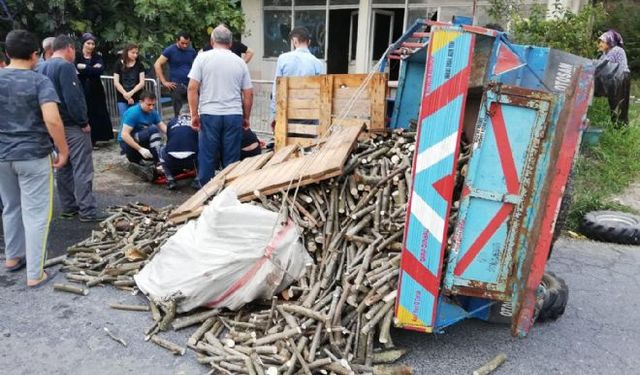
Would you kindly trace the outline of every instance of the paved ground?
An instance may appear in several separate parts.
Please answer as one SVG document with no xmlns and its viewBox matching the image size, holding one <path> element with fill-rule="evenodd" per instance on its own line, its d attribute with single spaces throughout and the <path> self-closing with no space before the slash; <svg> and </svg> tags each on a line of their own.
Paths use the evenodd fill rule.
<svg viewBox="0 0 640 375">
<path fill-rule="evenodd" d="M 639 286 L 640 248 L 564 239 L 560 240 L 549 267 L 567 280 L 570 290 L 569 306 L 564 317 L 556 322 L 536 325 L 527 339 L 512 338 L 507 327 L 475 321 L 467 321 L 448 329 L 445 334 L 437 336 L 398 330 L 393 333 L 396 345 L 412 349 L 402 362 L 414 367 L 415 374 L 468 374 L 477 366 L 500 352 L 508 353 L 508 362 L 495 374 L 635 374 L 640 366 L 640 329 L 636 322 L 640 305 Z M 125 312 L 110 310 L 106 305 L 112 302 L 135 303 L 141 298 L 108 288 L 93 288 L 87 297 L 52 292 L 50 285 L 43 290 L 26 290 L 24 271 L 15 275 L 0 272 L 0 374 L 204 374 L 208 369 L 196 363 L 192 351 L 182 357 L 175 357 L 152 344 L 144 342 L 142 333 L 152 322 L 148 313 Z M 158 206 L 181 203 L 191 192 L 187 186 L 177 193 L 165 191 L 162 187 L 143 185 L 124 170 L 111 152 L 100 151 L 95 154 L 98 173 L 96 184 L 101 207 L 138 200 Z M 51 256 L 62 254 L 67 246 L 86 237 L 94 226 L 73 221 L 56 220 L 53 224 L 50 245 Z M 103 331 L 104 326 L 123 338 L 130 344 L 126 348 L 108 338 Z M 193 331 L 186 330 L 166 335 L 176 341 L 184 341 Z"/>
</svg>

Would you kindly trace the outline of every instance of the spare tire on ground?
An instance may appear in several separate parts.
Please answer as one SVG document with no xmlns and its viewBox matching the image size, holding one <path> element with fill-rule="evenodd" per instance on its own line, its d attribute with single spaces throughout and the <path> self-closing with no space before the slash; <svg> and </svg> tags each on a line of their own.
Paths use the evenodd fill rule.
<svg viewBox="0 0 640 375">
<path fill-rule="evenodd" d="M 584 235 L 592 239 L 607 242 L 636 245 L 640 244 L 640 217 L 628 213 L 613 211 L 594 211 L 586 214 L 583 219 L 581 230 Z"/>
<path fill-rule="evenodd" d="M 543 290 L 542 297 L 542 305 L 538 313 L 536 320 L 541 322 L 555 320 L 564 314 L 568 301 L 569 292 L 568 287 L 564 280 L 558 277 L 553 272 L 545 272 L 542 279 L 540 286 Z"/>
</svg>

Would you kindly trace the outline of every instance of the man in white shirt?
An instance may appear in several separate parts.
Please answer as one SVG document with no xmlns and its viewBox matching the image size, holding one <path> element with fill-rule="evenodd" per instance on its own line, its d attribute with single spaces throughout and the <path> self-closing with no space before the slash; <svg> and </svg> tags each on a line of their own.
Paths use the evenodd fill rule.
<svg viewBox="0 0 640 375">
<path fill-rule="evenodd" d="M 202 53 L 197 56 L 189 73 L 188 98 L 193 130 L 199 131 L 198 170 L 198 181 L 202 187 L 215 176 L 215 171 L 220 165 L 224 168 L 240 159 L 242 135 L 243 128 L 250 128 L 249 120 L 253 101 L 253 90 L 248 68 L 245 62 L 230 50 L 232 43 L 232 33 L 223 24 L 214 29 L 211 35 L 213 49 Z"/>
</svg>

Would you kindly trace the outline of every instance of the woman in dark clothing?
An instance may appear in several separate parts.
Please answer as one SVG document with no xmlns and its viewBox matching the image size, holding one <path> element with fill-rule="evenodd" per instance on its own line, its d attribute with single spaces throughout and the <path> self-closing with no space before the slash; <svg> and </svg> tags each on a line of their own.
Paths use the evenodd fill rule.
<svg viewBox="0 0 640 375">
<path fill-rule="evenodd" d="M 612 121 L 618 121 L 624 124 L 628 124 L 628 114 L 630 95 L 630 71 L 622 37 L 616 30 L 608 30 L 599 37 L 598 42 L 598 49 L 602 54 L 600 60 L 605 60 L 612 63 L 618 64 L 619 74 L 616 76 L 620 77 L 608 94 L 608 99 L 611 112 Z"/>
<path fill-rule="evenodd" d="M 145 84 L 145 76 L 143 64 L 138 60 L 139 50 L 138 46 L 134 44 L 127 44 L 123 50 L 121 57 L 116 63 L 114 69 L 114 83 L 117 93 L 117 104 L 121 119 L 128 108 L 134 105 L 138 102 L 140 94 L 144 88 Z"/>
<path fill-rule="evenodd" d="M 107 109 L 104 89 L 100 77 L 104 70 L 104 61 L 100 53 L 95 50 L 95 37 L 90 33 L 86 33 L 82 35 L 82 46 L 81 50 L 76 57 L 76 67 L 79 73 L 78 77 L 83 87 L 87 106 L 89 122 L 91 129 L 91 135 L 92 143 L 95 145 L 97 141 L 107 141 L 113 139 L 113 130 L 109 114 Z"/>
</svg>

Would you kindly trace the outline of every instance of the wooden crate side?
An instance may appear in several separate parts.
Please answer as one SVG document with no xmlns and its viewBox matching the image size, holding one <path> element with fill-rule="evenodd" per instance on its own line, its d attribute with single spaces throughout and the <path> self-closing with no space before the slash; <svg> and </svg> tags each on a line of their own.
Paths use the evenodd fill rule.
<svg viewBox="0 0 640 375">
<path fill-rule="evenodd" d="M 281 163 L 288 160 L 293 157 L 295 157 L 295 154 L 299 149 L 298 145 L 288 145 L 275 153 L 271 159 L 265 164 L 265 168 L 273 165 Z"/>
<path fill-rule="evenodd" d="M 334 75 L 325 75 L 323 77 L 322 86 L 320 94 L 320 112 L 318 134 L 321 135 L 325 134 L 327 130 L 331 125 L 333 101 L 332 103 L 333 93 L 333 89 Z"/>
<path fill-rule="evenodd" d="M 288 120 L 287 116 L 288 108 L 288 79 L 285 77 L 278 77 L 276 83 L 276 123 L 274 131 L 275 135 L 275 148 L 278 150 L 287 145 L 287 130 Z"/>
<path fill-rule="evenodd" d="M 295 108 L 288 105 L 287 112 L 287 119 L 304 120 L 318 120 L 320 117 L 320 108 L 316 107 L 317 108 Z"/>
<path fill-rule="evenodd" d="M 374 75 L 371 80 L 368 87 L 370 96 L 371 114 L 371 122 L 369 125 L 369 130 L 375 132 L 384 131 L 386 123 L 387 93 L 387 79 L 386 74 L 379 73 Z"/>
<path fill-rule="evenodd" d="M 289 80 L 288 87 L 291 89 L 320 89 L 323 84 L 324 76 L 320 75 L 318 76 L 292 77 L 285 77 Z"/>
<path fill-rule="evenodd" d="M 267 163 L 274 153 L 271 151 L 255 156 L 251 157 L 243 160 L 243 164 L 247 164 L 245 168 L 236 168 L 228 174 L 227 178 L 227 182 L 234 180 L 236 178 L 245 174 L 261 168 Z"/>
</svg>

